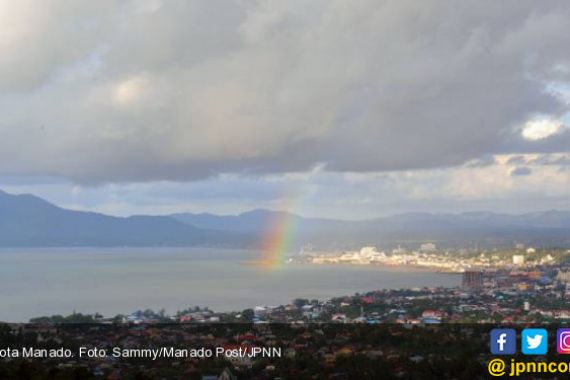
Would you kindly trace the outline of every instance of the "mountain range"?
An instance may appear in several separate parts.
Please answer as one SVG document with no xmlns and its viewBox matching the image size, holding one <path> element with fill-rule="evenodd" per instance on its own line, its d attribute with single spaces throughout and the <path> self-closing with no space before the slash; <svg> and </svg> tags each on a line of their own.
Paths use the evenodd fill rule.
<svg viewBox="0 0 570 380">
<path fill-rule="evenodd" d="M 409 213 L 361 221 L 350 221 L 304 217 L 286 212 L 259 209 L 236 215 L 223 216 L 204 213 L 198 214 L 182 213 L 165 216 L 147 216 L 115 217 L 92 212 L 77 211 L 61 208 L 33 195 L 13 195 L 0 191 L 0 246 L 9 247 L 23 246 L 38 247 L 93 246 L 200 246 L 244 248 L 258 246 L 264 235 L 284 232 L 281 228 L 286 224 L 293 249 L 309 244 L 324 249 L 342 249 L 369 244 L 386 247 L 399 245 L 416 246 L 424 242 L 434 242 L 443 247 L 464 247 L 476 244 L 481 247 L 511 246 L 516 242 L 538 246 L 570 246 L 570 212 L 556 210 L 515 215 L 486 212 L 474 212 L 454 214 Z"/>
<path fill-rule="evenodd" d="M 61 208 L 33 195 L 13 195 L 0 191 L 0 246 L 155 246 L 230 245 L 237 243 L 244 244 L 243 236 L 233 232 L 210 231 L 179 222 L 174 218 L 166 216 L 148 216 L 114 217 L 92 212 L 74 211 Z"/>
</svg>

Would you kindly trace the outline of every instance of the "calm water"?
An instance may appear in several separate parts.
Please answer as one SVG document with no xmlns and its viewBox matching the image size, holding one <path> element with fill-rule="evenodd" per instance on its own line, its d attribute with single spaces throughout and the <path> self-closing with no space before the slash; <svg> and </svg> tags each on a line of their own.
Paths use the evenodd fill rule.
<svg viewBox="0 0 570 380">
<path fill-rule="evenodd" d="M 170 313 L 191 306 L 206 306 L 219 311 L 239 310 L 258 305 L 272 305 L 285 304 L 298 297 L 323 299 L 375 289 L 429 286 L 457 286 L 461 280 L 458 275 L 442 274 L 372 266 L 346 266 L 289 264 L 269 272 L 243 263 L 256 257 L 255 253 L 236 250 L 172 248 L 75 249 L 0 249 L 0 321 L 26 321 L 32 317 L 56 314 L 68 314 L 75 310 L 84 313 L 99 312 L 107 316 L 148 308 L 156 310 L 164 308 Z"/>
</svg>

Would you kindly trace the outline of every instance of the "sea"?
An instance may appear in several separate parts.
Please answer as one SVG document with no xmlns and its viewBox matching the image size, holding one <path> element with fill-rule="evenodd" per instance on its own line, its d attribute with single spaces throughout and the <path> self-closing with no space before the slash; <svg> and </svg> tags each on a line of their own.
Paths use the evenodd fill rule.
<svg viewBox="0 0 570 380">
<path fill-rule="evenodd" d="M 283 264 L 269 270 L 250 264 L 259 258 L 259 252 L 233 249 L 191 248 L 70 248 L 12 249 L 2 248 L 0 252 L 0 322 L 27 322 L 30 318 L 49 315 L 67 315 L 73 312 L 90 313 L 98 312 L 106 316 L 130 313 L 137 310 L 152 309 L 156 311 L 164 309 L 169 313 L 195 306 L 208 307 L 215 311 L 241 310 L 260 305 L 272 306 L 290 303 L 294 298 L 323 299 L 381 289 L 394 289 L 433 286 L 453 287 L 460 284 L 460 275 L 399 267 L 389 267 L 366 265 L 337 265 Z"/>
</svg>

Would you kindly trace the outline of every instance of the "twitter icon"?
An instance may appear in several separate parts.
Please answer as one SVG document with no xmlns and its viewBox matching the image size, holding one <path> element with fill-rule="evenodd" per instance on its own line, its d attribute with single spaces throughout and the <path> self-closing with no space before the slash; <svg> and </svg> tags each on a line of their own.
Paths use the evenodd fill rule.
<svg viewBox="0 0 570 380">
<path fill-rule="evenodd" d="M 543 355 L 547 353 L 548 345 L 548 335 L 546 329 L 532 328 L 530 329 L 524 329 L 521 335 L 522 345 L 522 353 L 526 355 Z"/>
</svg>

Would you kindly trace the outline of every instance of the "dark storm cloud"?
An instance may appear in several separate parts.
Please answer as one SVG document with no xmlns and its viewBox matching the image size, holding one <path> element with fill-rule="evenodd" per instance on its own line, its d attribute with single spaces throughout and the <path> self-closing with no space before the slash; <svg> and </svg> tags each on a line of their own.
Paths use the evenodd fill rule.
<svg viewBox="0 0 570 380">
<path fill-rule="evenodd" d="M 512 165 L 522 165 L 527 164 L 528 161 L 526 157 L 522 155 L 516 155 L 518 156 L 514 156 L 510 157 L 507 161 L 507 164 Z"/>
<path fill-rule="evenodd" d="M 546 154 L 544 155 L 540 155 L 536 158 L 528 161 L 530 164 L 537 165 L 544 165 L 548 166 L 552 165 L 557 166 L 570 166 L 570 155 L 550 155 Z"/>
<path fill-rule="evenodd" d="M 513 176 L 527 176 L 531 174 L 532 172 L 532 170 L 530 168 L 526 167 L 517 167 L 512 170 L 511 169 L 510 175 Z"/>
<path fill-rule="evenodd" d="M 496 162 L 496 158 L 492 155 L 485 155 L 480 158 L 475 159 L 468 161 L 465 165 L 465 167 L 470 168 L 489 167 L 487 166 L 494 165 Z"/>
<path fill-rule="evenodd" d="M 0 3 L 0 19 L 4 32 L 0 37 L 0 45 L 6 53 L 0 61 L 0 174 L 60 176 L 83 183 L 200 179 L 226 173 L 249 175 L 308 170 L 319 165 L 330 171 L 390 171 L 454 166 L 502 153 L 554 152 L 568 151 L 568 131 L 537 141 L 523 140 L 519 128 L 534 114 L 558 117 L 567 111 L 567 105 L 545 87 L 570 81 L 570 34 L 565 32 L 570 14 L 570 2 L 488 1 L 452 3 L 444 1 L 286 1 L 142 1 L 78 3 L 52 0 L 30 5 L 24 1 L 8 0 Z"/>
</svg>

